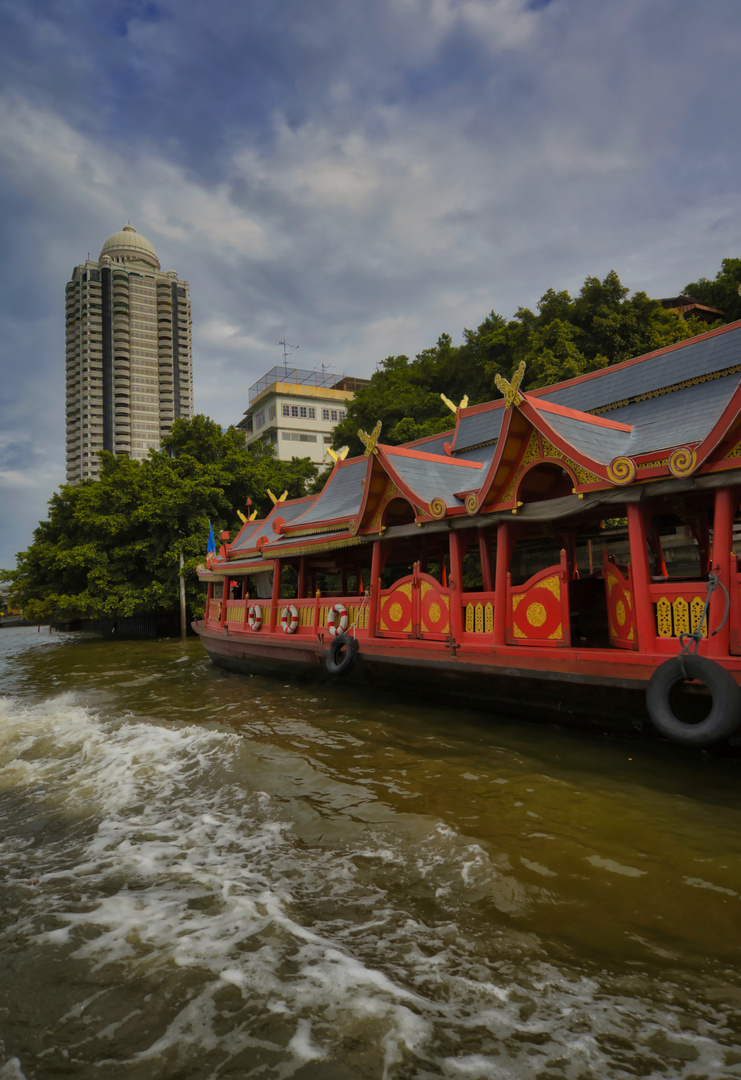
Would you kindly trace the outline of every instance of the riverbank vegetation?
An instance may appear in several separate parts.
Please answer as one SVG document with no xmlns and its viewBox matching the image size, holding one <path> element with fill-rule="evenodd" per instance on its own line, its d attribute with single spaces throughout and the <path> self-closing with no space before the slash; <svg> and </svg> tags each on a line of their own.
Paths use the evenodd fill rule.
<svg viewBox="0 0 741 1080">
<path fill-rule="evenodd" d="M 270 448 L 245 449 L 243 434 L 232 426 L 225 432 L 209 418 L 197 415 L 192 421 L 176 420 L 161 449 L 140 462 L 104 453 L 98 480 L 63 486 L 50 498 L 48 518 L 36 528 L 32 545 L 18 556 L 17 569 L 1 575 L 10 586 L 10 596 L 32 622 L 57 622 L 152 614 L 177 610 L 179 599 L 179 560 L 183 556 L 187 606 L 192 615 L 198 615 L 203 607 L 202 590 L 195 574 L 196 565 L 205 560 L 210 525 L 217 540 L 222 529 L 234 536 L 241 524 L 237 511 L 248 514 L 247 497 L 251 496 L 253 511 L 264 517 L 272 506 L 267 490 L 299 497 L 317 474 L 308 458 L 279 463 Z"/>
</svg>

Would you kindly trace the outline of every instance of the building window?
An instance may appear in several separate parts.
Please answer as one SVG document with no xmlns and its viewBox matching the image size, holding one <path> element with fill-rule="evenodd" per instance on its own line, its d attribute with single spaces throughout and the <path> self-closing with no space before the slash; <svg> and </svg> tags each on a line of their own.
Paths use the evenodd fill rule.
<svg viewBox="0 0 741 1080">
<path fill-rule="evenodd" d="M 324 438 L 324 444 L 326 445 L 330 445 L 332 441 L 332 436 L 330 435 L 324 435 L 323 440 Z"/>
<path fill-rule="evenodd" d="M 323 408 L 322 411 L 322 418 L 325 422 L 330 420 L 330 410 L 327 408 Z"/>
<path fill-rule="evenodd" d="M 301 406 L 303 407 L 299 407 L 299 414 L 300 418 L 306 419 L 307 417 L 307 407 Z"/>
<path fill-rule="evenodd" d="M 298 417 L 299 415 L 299 407 L 295 405 L 291 405 L 291 416 L 294 417 Z"/>
<path fill-rule="evenodd" d="M 258 428 L 264 426 L 265 422 L 265 412 L 266 411 L 262 410 L 257 413 L 255 417 L 256 425 Z"/>
<path fill-rule="evenodd" d="M 330 418 L 332 422 L 336 422 L 338 419 L 338 412 L 336 409 L 332 409 L 331 411 L 330 409 Z"/>
<path fill-rule="evenodd" d="M 275 404 L 269 405 L 268 416 L 270 420 L 276 419 L 276 408 Z"/>
<path fill-rule="evenodd" d="M 287 404 L 283 404 L 282 407 L 282 416 L 286 417 L 290 416 L 290 406 Z"/>
<path fill-rule="evenodd" d="M 342 421 L 346 419 L 346 410 L 339 410 L 338 413 L 339 420 Z"/>
<path fill-rule="evenodd" d="M 308 410 L 308 418 L 311 419 L 315 419 L 316 417 L 316 409 L 313 407 L 309 407 Z"/>
</svg>

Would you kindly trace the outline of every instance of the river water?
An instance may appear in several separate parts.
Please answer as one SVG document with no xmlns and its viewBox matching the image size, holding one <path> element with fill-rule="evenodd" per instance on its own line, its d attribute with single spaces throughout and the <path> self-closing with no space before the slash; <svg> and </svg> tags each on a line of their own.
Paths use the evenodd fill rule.
<svg viewBox="0 0 741 1080">
<path fill-rule="evenodd" d="M 244 1077 L 311 1080 L 458 1078 L 569 1080 L 656 1077 L 689 1080 L 741 1077 L 741 763 L 652 743 L 618 741 L 517 723 L 516 719 L 403 703 L 332 686 L 320 689 L 228 675 L 211 666 L 198 641 L 110 642 L 31 629 L 2 629 L 0 641 L 0 1080 L 58 1077 L 157 1080 Z"/>
</svg>

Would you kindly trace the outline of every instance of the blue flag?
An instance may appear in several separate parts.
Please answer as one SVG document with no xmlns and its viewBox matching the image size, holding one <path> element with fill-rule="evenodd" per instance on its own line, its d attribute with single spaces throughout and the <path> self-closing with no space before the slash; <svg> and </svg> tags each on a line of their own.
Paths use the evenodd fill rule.
<svg viewBox="0 0 741 1080">
<path fill-rule="evenodd" d="M 209 522 L 209 534 L 208 539 L 207 554 L 216 553 L 216 548 L 214 535 L 212 526 Z"/>
</svg>

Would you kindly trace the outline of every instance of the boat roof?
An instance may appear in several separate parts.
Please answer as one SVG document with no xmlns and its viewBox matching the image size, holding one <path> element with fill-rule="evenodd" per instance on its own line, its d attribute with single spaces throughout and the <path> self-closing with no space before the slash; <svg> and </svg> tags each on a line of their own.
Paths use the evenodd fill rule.
<svg viewBox="0 0 741 1080">
<path fill-rule="evenodd" d="M 514 376 L 502 399 L 458 409 L 454 429 L 399 447 L 381 443 L 379 432 L 368 438 L 365 455 L 337 462 L 321 493 L 276 504 L 264 522 L 247 522 L 228 549 L 228 559 L 267 560 L 278 555 L 370 540 L 382 533 L 390 503 L 404 498 L 419 525 L 436 519 L 518 509 L 525 473 L 544 464 L 557 465 L 572 478 L 574 495 L 671 477 L 681 481 L 700 472 L 741 469 L 741 321 L 565 382 L 524 392 Z"/>
</svg>

